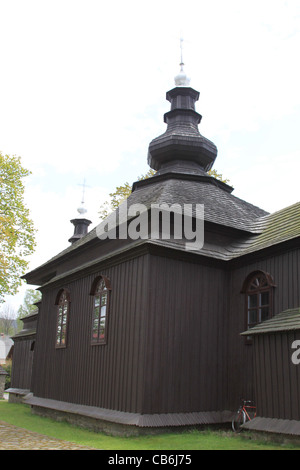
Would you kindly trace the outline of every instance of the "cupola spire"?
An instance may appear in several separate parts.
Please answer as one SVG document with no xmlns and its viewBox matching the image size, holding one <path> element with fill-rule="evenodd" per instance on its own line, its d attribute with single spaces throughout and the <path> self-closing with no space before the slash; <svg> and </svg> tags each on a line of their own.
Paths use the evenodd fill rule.
<svg viewBox="0 0 300 470">
<path fill-rule="evenodd" d="M 180 72 L 175 77 L 175 85 L 178 86 L 189 86 L 190 84 L 190 79 L 187 75 L 184 70 L 183 53 L 183 38 L 181 38 L 180 41 L 181 58 L 180 67 Z"/>
</svg>

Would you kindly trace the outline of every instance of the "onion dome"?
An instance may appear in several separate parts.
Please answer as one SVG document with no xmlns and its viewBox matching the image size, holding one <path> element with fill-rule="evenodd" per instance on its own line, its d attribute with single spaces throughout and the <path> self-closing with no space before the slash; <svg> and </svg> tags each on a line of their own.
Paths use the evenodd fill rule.
<svg viewBox="0 0 300 470">
<path fill-rule="evenodd" d="M 200 166 L 205 172 L 211 169 L 217 156 L 217 148 L 215 144 L 200 134 L 198 127 L 203 117 L 195 111 L 195 103 L 199 98 L 199 92 L 190 87 L 180 85 L 167 92 L 166 98 L 171 104 L 171 110 L 164 115 L 164 121 L 167 125 L 167 129 L 165 133 L 151 141 L 148 151 L 148 163 L 151 168 L 158 170 L 173 161 L 194 162 Z M 184 75 L 175 77 L 178 82 L 184 83 Z"/>
</svg>

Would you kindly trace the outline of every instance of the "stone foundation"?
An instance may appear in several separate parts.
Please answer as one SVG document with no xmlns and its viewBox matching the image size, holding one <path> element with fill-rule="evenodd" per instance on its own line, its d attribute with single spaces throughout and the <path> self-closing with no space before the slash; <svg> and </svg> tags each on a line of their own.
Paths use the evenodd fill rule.
<svg viewBox="0 0 300 470">
<path fill-rule="evenodd" d="M 166 432 L 205 425 L 222 425 L 226 423 L 231 423 L 232 415 L 231 411 L 163 414 L 154 414 L 152 415 L 111 410 L 48 399 L 36 397 L 29 393 L 23 402 L 31 406 L 32 413 L 49 417 L 58 421 L 66 421 L 74 425 L 92 430 L 96 432 L 103 432 L 112 435 L 133 436 Z"/>
<path fill-rule="evenodd" d="M 24 399 L 27 397 L 30 392 L 30 390 L 24 389 L 10 388 L 5 391 L 9 394 L 9 402 L 12 403 L 24 403 Z"/>
</svg>

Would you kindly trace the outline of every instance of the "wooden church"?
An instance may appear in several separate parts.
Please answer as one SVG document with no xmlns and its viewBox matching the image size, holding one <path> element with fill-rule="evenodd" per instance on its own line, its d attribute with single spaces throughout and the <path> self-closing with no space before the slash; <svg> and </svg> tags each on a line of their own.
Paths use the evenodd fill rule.
<svg viewBox="0 0 300 470">
<path fill-rule="evenodd" d="M 196 204 L 204 206 L 204 243 L 197 249 L 186 249 L 186 238 L 175 237 L 175 214 L 170 218 L 171 236 L 167 239 L 162 236 L 162 228 L 153 236 L 133 237 L 120 236 L 121 227 L 116 216 L 116 237 L 100 237 L 97 228 L 88 232 L 89 221 L 82 216 L 72 221 L 75 227 L 70 246 L 47 262 L 24 276 L 28 284 L 39 285 L 42 296 L 38 315 L 30 387 L 26 402 L 31 405 L 33 412 L 67 419 L 95 429 L 135 433 L 151 429 L 230 422 L 242 398 L 256 400 L 257 385 L 255 381 L 254 362 L 255 337 L 250 330 L 284 311 L 300 308 L 300 203 L 271 214 L 233 195 L 233 188 L 208 174 L 217 156 L 217 147 L 199 132 L 201 116 L 194 108 L 200 94 L 191 86 L 182 68 L 175 80 L 175 87 L 166 94 L 171 110 L 165 114 L 166 131 L 150 143 L 148 157 L 149 166 L 157 171 L 154 177 L 133 183 L 132 192 L 126 203 L 128 208 L 139 204 L 146 208 L 146 219 L 151 220 L 151 206 L 163 205 L 192 206 L 191 219 L 196 224 Z M 285 420 L 300 420 L 300 406 L 298 402 L 300 387 L 300 373 L 297 368 L 296 394 L 288 389 L 284 396 L 290 395 L 290 408 L 297 411 L 279 417 Z M 284 379 L 279 379 L 267 393 L 276 393 L 276 387 L 285 387 Z M 125 222 L 125 227 L 137 218 L 133 215 Z M 271 351 L 264 350 L 261 361 Z M 18 390 L 18 383 L 12 383 L 13 390 Z M 258 414 L 264 410 L 257 402 Z M 269 420 L 279 418 L 271 413 Z M 260 388 L 260 398 L 265 391 Z"/>
</svg>

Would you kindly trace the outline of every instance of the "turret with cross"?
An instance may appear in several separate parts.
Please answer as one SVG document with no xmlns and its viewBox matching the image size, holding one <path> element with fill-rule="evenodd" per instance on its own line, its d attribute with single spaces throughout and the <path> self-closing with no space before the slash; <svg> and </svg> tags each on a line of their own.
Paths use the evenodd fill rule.
<svg viewBox="0 0 300 470">
<path fill-rule="evenodd" d="M 76 218 L 71 220 L 71 222 L 74 226 L 74 232 L 73 236 L 69 239 L 69 242 L 73 244 L 73 243 L 77 241 L 83 237 L 88 233 L 88 229 L 89 225 L 93 222 L 83 217 L 81 218 Z M 81 205 L 77 210 L 78 213 L 82 216 L 87 212 L 86 208 L 84 206 L 85 189 L 88 187 L 86 183 L 86 180 L 84 179 L 83 183 L 78 185 L 83 187 Z"/>
</svg>

